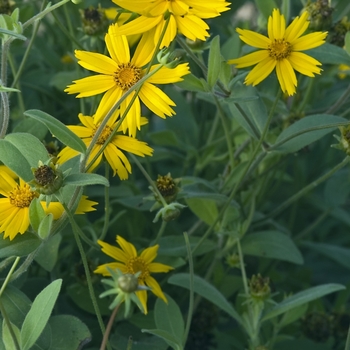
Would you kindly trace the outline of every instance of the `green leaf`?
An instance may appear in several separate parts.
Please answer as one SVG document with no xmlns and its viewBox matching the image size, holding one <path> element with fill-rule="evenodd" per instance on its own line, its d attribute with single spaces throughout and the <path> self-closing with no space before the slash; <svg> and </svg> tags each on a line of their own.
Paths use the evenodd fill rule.
<svg viewBox="0 0 350 350">
<path fill-rule="evenodd" d="M 8 87 L 1 85 L 0 86 L 0 92 L 21 92 L 20 90 L 13 88 Z M 0 30 L 1 32 L 1 28 Z"/>
<path fill-rule="evenodd" d="M 177 341 L 177 340 L 173 335 L 166 331 L 162 330 L 155 329 L 151 330 L 143 329 L 141 330 L 143 333 L 147 333 L 152 334 L 160 338 L 161 338 L 170 346 L 175 350 L 181 350 L 184 348 L 178 344 Z"/>
<path fill-rule="evenodd" d="M 53 269 L 57 261 L 58 257 L 58 252 L 60 244 L 62 240 L 62 238 L 61 234 L 55 234 L 46 241 L 43 242 L 42 246 L 35 257 L 35 261 L 42 267 L 47 271 L 51 272 Z"/>
<path fill-rule="evenodd" d="M 16 347 L 11 335 L 11 334 L 6 321 L 4 320 L 3 319 L 2 330 L 2 340 L 4 344 L 6 350 L 11 350 L 16 349 Z M 18 345 L 19 344 L 20 336 L 20 332 L 19 328 L 15 325 L 11 323 L 12 329 L 14 333 L 17 340 Z"/>
<path fill-rule="evenodd" d="M 31 167 L 37 168 L 39 161 L 45 162 L 50 159 L 49 155 L 43 143 L 34 136 L 28 133 L 11 133 L 6 136 L 5 139 L 14 145 L 22 154 L 27 160 Z"/>
<path fill-rule="evenodd" d="M 263 316 L 262 321 L 265 321 L 285 313 L 286 312 L 309 302 L 320 298 L 331 293 L 341 290 L 345 289 L 344 285 L 337 284 L 325 284 L 319 286 L 313 287 L 298 293 L 292 296 L 287 298 L 278 304 L 269 311 Z"/>
<path fill-rule="evenodd" d="M 218 211 L 216 202 L 213 200 L 204 199 L 198 198 L 187 198 L 185 201 L 188 206 L 195 215 L 207 224 L 210 225 L 214 222 L 218 215 Z"/>
<path fill-rule="evenodd" d="M 211 302 L 227 313 L 232 317 L 239 323 L 243 323 L 242 322 L 240 315 L 236 312 L 234 308 L 218 290 L 208 282 L 202 278 L 198 276 L 194 275 L 194 292 Z M 168 283 L 179 286 L 190 290 L 190 275 L 186 273 L 180 273 L 172 276 L 168 279 Z"/>
<path fill-rule="evenodd" d="M 182 236 L 165 236 L 160 239 L 159 243 L 159 247 L 158 254 L 161 255 L 177 257 L 187 257 L 187 250 L 185 242 Z M 201 246 L 195 251 L 195 256 L 202 255 L 215 249 L 215 245 L 213 241 L 209 240 L 205 240 Z M 197 245 L 201 238 L 199 237 L 191 236 L 189 238 L 192 251 L 196 245 Z"/>
<path fill-rule="evenodd" d="M 339 116 L 323 114 L 314 115 L 305 117 L 291 125 L 280 134 L 272 148 L 273 150 L 285 153 L 290 153 L 295 152 L 321 138 L 338 127 L 349 123 L 349 121 Z"/>
<path fill-rule="evenodd" d="M 308 306 L 307 304 L 303 304 L 286 312 L 281 319 L 278 324 L 280 329 L 294 322 L 303 316 L 306 312 L 308 308 Z"/>
<path fill-rule="evenodd" d="M 344 41 L 345 45 L 345 49 L 348 55 L 350 55 L 350 32 L 348 31 L 345 36 L 345 40 Z"/>
<path fill-rule="evenodd" d="M 82 140 L 70 130 L 61 122 L 52 116 L 46 113 L 39 110 L 29 110 L 24 112 L 25 116 L 35 119 L 44 124 L 50 131 L 54 137 L 55 137 L 67 146 L 81 153 L 85 153 L 86 147 Z"/>
<path fill-rule="evenodd" d="M 244 254 L 275 259 L 291 262 L 297 264 L 303 264 L 303 258 L 299 250 L 289 236 L 286 235 L 277 231 L 263 231 L 255 233 L 246 235 L 242 241 L 242 249 Z"/>
<path fill-rule="evenodd" d="M 156 325 L 158 329 L 166 331 L 172 335 L 177 339 L 177 344 L 181 345 L 183 339 L 185 327 L 184 322 L 181 311 L 177 304 L 171 297 L 167 295 L 166 297 L 169 304 L 167 304 L 162 300 L 158 298 L 155 305 L 155 312 L 154 316 Z"/>
<path fill-rule="evenodd" d="M 149 137 L 154 145 L 167 146 L 179 147 L 181 144 L 181 142 L 174 131 L 170 130 L 163 130 L 161 131 L 160 131 L 149 133 Z"/>
<path fill-rule="evenodd" d="M 45 125 L 38 121 L 31 118 L 27 118 L 22 120 L 17 124 L 16 125 L 13 130 L 14 133 L 19 133 L 23 132 L 31 134 L 36 137 L 40 140 L 44 139 L 48 131 L 47 127 Z"/>
<path fill-rule="evenodd" d="M 206 90 L 203 85 L 203 82 L 193 74 L 189 74 L 185 76 L 184 76 L 182 81 L 176 84 L 178 86 L 183 89 L 187 91 L 201 92 L 205 92 Z"/>
<path fill-rule="evenodd" d="M 81 173 L 77 174 L 72 174 L 67 176 L 64 180 L 64 185 L 84 186 L 91 185 L 102 185 L 108 187 L 109 187 L 109 181 L 103 176 L 97 174 L 85 173 Z"/>
<path fill-rule="evenodd" d="M 30 204 L 29 209 L 29 217 L 31 225 L 35 232 L 38 232 L 39 226 L 42 220 L 45 218 L 46 214 L 38 198 L 34 198 Z"/>
<path fill-rule="evenodd" d="M 85 324 L 80 320 L 76 317 L 68 315 L 60 315 L 51 317 L 49 321 L 52 331 L 52 340 L 50 350 L 82 349 L 84 345 L 91 341 L 91 334 L 89 330 Z"/>
<path fill-rule="evenodd" d="M 222 57 L 221 59 L 220 46 L 220 36 L 218 35 L 211 40 L 210 47 L 208 62 L 208 71 L 207 78 L 208 84 L 212 90 L 215 85 L 218 79 L 220 72 Z"/>
<path fill-rule="evenodd" d="M 278 8 L 278 7 L 275 1 L 273 0 L 255 0 L 256 5 L 259 11 L 259 13 L 262 13 L 265 18 L 268 19 L 272 14 L 273 9 Z"/>
<path fill-rule="evenodd" d="M 329 244 L 322 243 L 304 242 L 303 241 L 303 245 L 308 247 L 328 257 L 339 264 L 349 269 L 350 269 L 350 249 Z"/>
<path fill-rule="evenodd" d="M 39 337 L 48 321 L 57 298 L 61 287 L 62 282 L 61 278 L 53 282 L 43 290 L 41 292 L 35 299 L 23 323 L 21 330 L 21 349 L 26 350 L 30 349 Z"/>
<path fill-rule="evenodd" d="M 24 36 L 13 31 L 7 29 L 1 28 L 0 29 L 0 37 L 2 33 L 3 34 L 6 34 L 6 36 L 11 36 L 24 41 L 28 39 Z"/>
<path fill-rule="evenodd" d="M 53 215 L 54 214 L 50 213 L 49 214 L 45 216 L 43 220 L 40 222 L 38 230 L 38 234 L 41 239 L 45 240 L 50 234 L 53 221 Z"/>
<path fill-rule="evenodd" d="M 28 182 L 32 180 L 33 176 L 29 162 L 27 160 L 17 147 L 16 148 L 13 144 L 6 140 L 0 140 L 0 160 L 9 168 L 13 171 L 21 178 L 25 181 Z"/>
<path fill-rule="evenodd" d="M 326 43 L 311 50 L 304 51 L 304 53 L 313 57 L 319 61 L 323 64 L 329 64 L 338 65 L 343 64 L 350 65 L 350 55 L 342 48 L 332 44 Z"/>
<path fill-rule="evenodd" d="M 41 244 L 41 240 L 37 236 L 27 232 L 24 235 L 18 234 L 11 242 L 10 239 L 0 239 L 0 259 L 12 256 L 26 256 L 38 248 Z"/>
</svg>

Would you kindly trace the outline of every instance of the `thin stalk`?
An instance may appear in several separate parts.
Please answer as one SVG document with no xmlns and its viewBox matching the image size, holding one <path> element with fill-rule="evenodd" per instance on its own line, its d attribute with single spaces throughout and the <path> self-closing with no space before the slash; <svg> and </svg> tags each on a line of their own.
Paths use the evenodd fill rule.
<svg viewBox="0 0 350 350">
<path fill-rule="evenodd" d="M 77 244 L 78 248 L 83 264 L 89 291 L 90 296 L 93 306 L 102 334 L 103 336 L 105 333 L 105 328 L 100 311 L 98 306 L 97 301 L 90 274 L 90 272 L 85 252 L 80 239 L 79 234 L 79 227 L 76 222 L 71 212 L 65 203 L 61 202 L 67 214 L 72 227 L 74 237 Z M 112 349 L 108 342 L 106 347 L 110 350 Z"/>
<path fill-rule="evenodd" d="M 185 345 L 187 340 L 191 324 L 193 314 L 194 304 L 194 274 L 193 259 L 189 240 L 187 232 L 184 232 L 184 239 L 185 239 L 188 256 L 189 267 L 190 281 L 190 290 L 189 307 L 186 324 L 183 340 L 183 345 Z"/>
<path fill-rule="evenodd" d="M 8 59 L 11 70 L 13 76 L 16 76 L 17 72 L 15 61 L 11 53 L 11 51 L 9 51 L 8 54 Z M 25 109 L 24 99 L 23 98 L 22 93 L 16 93 L 16 96 L 18 100 L 19 109 L 22 114 L 24 113 Z M 21 91 L 21 86 L 19 82 L 18 81 L 15 87 L 15 88 Z M 12 92 L 10 91 L 8 94 L 8 95 L 9 100 Z M 13 87 L 13 84 L 11 84 L 11 87 Z"/>
<path fill-rule="evenodd" d="M 349 163 L 350 157 L 346 156 L 342 162 L 338 164 L 328 172 L 306 186 L 294 195 L 292 196 L 284 202 L 277 208 L 271 212 L 262 219 L 255 222 L 263 221 L 267 220 L 266 219 L 274 217 L 279 214 L 297 200 L 305 195 L 320 184 L 325 181 L 329 178 L 335 173 Z"/>
<path fill-rule="evenodd" d="M 337 109 L 341 107 L 341 105 L 345 103 L 346 101 L 350 96 L 350 84 L 347 89 L 344 92 L 340 98 L 325 112 L 329 114 L 330 114 L 334 113 Z"/>
<path fill-rule="evenodd" d="M 9 102 L 8 95 L 6 92 L 1 92 L 0 95 L 1 95 L 2 107 L 2 117 L 0 129 L 0 139 L 3 139 L 5 136 L 8 128 L 10 116 Z"/>
<path fill-rule="evenodd" d="M 159 191 L 153 180 L 150 177 L 145 169 L 135 156 L 132 154 L 130 154 L 131 157 L 138 167 L 143 174 L 150 185 L 159 198 L 159 199 L 164 207 L 168 206 L 165 200 Z"/>
<path fill-rule="evenodd" d="M 162 221 L 161 226 L 159 230 L 155 240 L 155 244 L 159 244 L 158 243 L 164 232 L 167 225 L 167 222 L 163 220 Z"/>
<path fill-rule="evenodd" d="M 249 290 L 248 281 L 245 268 L 244 259 L 242 250 L 240 242 L 240 239 L 237 239 L 236 243 L 237 247 L 238 255 L 239 255 L 240 267 L 242 276 L 243 284 L 246 296 L 249 296 Z"/>
<path fill-rule="evenodd" d="M 10 279 L 10 281 L 13 281 L 23 274 L 25 272 L 26 272 L 29 267 L 33 261 L 39 250 L 39 248 L 36 249 L 36 250 L 28 255 L 25 260 L 21 265 L 12 275 Z"/>
<path fill-rule="evenodd" d="M 0 298 L 7 285 L 11 279 L 12 276 L 14 271 L 18 264 L 20 260 L 20 257 L 16 257 L 16 258 L 4 281 L 4 282 L 1 287 L 0 292 Z"/>
<path fill-rule="evenodd" d="M 234 163 L 234 153 L 232 145 L 232 140 L 230 137 L 229 132 L 229 128 L 227 124 L 227 117 L 217 97 L 213 94 L 211 95 L 213 96 L 215 103 L 220 119 L 221 119 L 222 127 L 223 128 L 227 146 L 231 167 L 233 167 Z"/>
<path fill-rule="evenodd" d="M 100 350 L 105 350 L 107 342 L 108 342 L 109 335 L 111 331 L 113 323 L 118 311 L 120 304 L 116 306 L 113 311 L 108 322 L 105 333 L 103 337 L 102 344 L 101 342 Z"/>
<path fill-rule="evenodd" d="M 232 191 L 229 197 L 220 211 L 217 217 L 212 224 L 206 231 L 200 240 L 194 248 L 192 254 L 198 249 L 198 248 L 205 240 L 214 229 L 214 228 L 221 219 L 232 200 L 236 194 L 239 188 L 255 158 L 263 143 L 268 131 L 270 123 L 273 117 L 276 106 L 281 95 L 281 90 L 280 90 L 271 109 L 263 131 L 258 143 L 249 161 L 244 170 L 241 174 Z"/>
<path fill-rule="evenodd" d="M 306 90 L 304 94 L 303 95 L 303 99 L 302 101 L 298 106 L 297 110 L 300 112 L 305 110 L 305 107 L 308 102 L 310 99 L 311 93 L 313 90 L 314 85 L 315 83 L 315 79 L 308 79 L 308 85 Z"/>
<path fill-rule="evenodd" d="M 110 203 L 109 188 L 106 186 L 105 185 L 104 192 L 104 199 L 105 209 L 104 207 L 105 212 L 104 219 L 104 223 L 102 231 L 100 236 L 99 239 L 102 240 L 104 239 L 107 233 L 109 225 L 110 217 Z M 109 179 L 109 167 L 107 163 L 105 163 L 105 177 L 108 181 Z"/>
</svg>

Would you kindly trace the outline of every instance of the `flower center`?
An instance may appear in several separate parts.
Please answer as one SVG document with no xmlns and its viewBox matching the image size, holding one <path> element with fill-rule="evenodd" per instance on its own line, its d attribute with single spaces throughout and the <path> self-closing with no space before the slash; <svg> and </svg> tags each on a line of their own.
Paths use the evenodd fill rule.
<svg viewBox="0 0 350 350">
<path fill-rule="evenodd" d="M 292 47 L 291 44 L 283 39 L 275 39 L 268 47 L 268 49 L 270 57 L 276 60 L 281 60 L 288 57 L 292 51 Z"/>
<path fill-rule="evenodd" d="M 142 70 L 139 68 L 130 63 L 125 63 L 121 64 L 120 64 L 114 74 L 114 78 L 116 83 L 123 91 L 127 90 L 135 84 L 141 79 L 142 75 Z"/>
<path fill-rule="evenodd" d="M 142 272 L 138 278 L 140 281 L 144 281 L 150 274 L 149 271 L 148 266 L 144 260 L 145 259 L 143 259 L 139 257 L 135 257 L 130 259 L 126 262 L 127 272 L 125 273 L 134 274 L 140 271 Z"/>
<path fill-rule="evenodd" d="M 38 194 L 34 191 L 32 191 L 29 185 L 25 184 L 21 187 L 18 184 L 18 186 L 10 192 L 9 197 L 11 205 L 21 208 L 29 207 L 32 200 L 36 197 L 38 197 Z"/>
<path fill-rule="evenodd" d="M 107 125 L 103 130 L 101 134 L 100 134 L 96 143 L 102 145 L 104 144 L 112 132 L 114 130 Z M 98 125 L 96 126 L 95 126 L 92 132 L 92 137 L 94 136 L 97 130 L 99 125 Z"/>
</svg>

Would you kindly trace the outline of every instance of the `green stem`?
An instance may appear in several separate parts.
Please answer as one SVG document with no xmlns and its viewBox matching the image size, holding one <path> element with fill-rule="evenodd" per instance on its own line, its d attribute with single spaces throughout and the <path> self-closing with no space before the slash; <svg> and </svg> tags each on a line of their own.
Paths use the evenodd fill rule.
<svg viewBox="0 0 350 350">
<path fill-rule="evenodd" d="M 308 85 L 306 91 L 303 95 L 303 99 L 301 103 L 299 104 L 298 105 L 298 109 L 297 107 L 298 112 L 303 112 L 305 108 L 306 105 L 310 99 L 311 95 L 311 93 L 313 90 L 314 85 L 315 83 L 315 79 L 308 79 Z"/>
<path fill-rule="evenodd" d="M 9 123 L 10 115 L 9 103 L 8 94 L 5 92 L 1 92 L 0 95 L 1 95 L 2 107 L 2 111 L 0 131 L 0 139 L 3 139 L 5 136 L 6 135 Z"/>
<path fill-rule="evenodd" d="M 239 256 L 240 266 L 242 277 L 245 294 L 248 298 L 249 295 L 249 290 L 248 281 L 245 268 L 243 253 L 241 248 L 240 239 L 237 239 L 236 243 L 237 245 L 238 254 Z"/>
<path fill-rule="evenodd" d="M 15 61 L 10 51 L 9 51 L 8 55 L 8 59 L 11 70 L 13 76 L 16 76 L 17 72 Z M 25 106 L 24 101 L 22 94 L 23 93 L 16 93 L 16 96 L 18 100 L 19 109 L 21 114 L 23 114 L 25 110 Z M 13 84 L 11 84 L 11 87 L 15 87 L 17 89 L 21 91 L 21 86 L 19 82 L 18 83 L 17 81 L 16 86 Z M 8 95 L 9 100 L 12 92 L 10 91 L 8 94 Z"/>
<path fill-rule="evenodd" d="M 190 290 L 189 307 L 186 324 L 183 340 L 183 345 L 185 345 L 187 340 L 190 329 L 193 314 L 194 306 L 194 273 L 193 260 L 189 238 L 187 232 L 184 232 L 184 239 L 185 239 L 188 256 L 189 267 L 190 281 Z"/>
<path fill-rule="evenodd" d="M 130 154 L 131 157 L 138 167 L 143 174 L 150 185 L 153 189 L 154 191 L 157 195 L 163 206 L 164 207 L 168 206 L 165 200 L 159 191 L 153 180 L 150 177 L 147 172 L 142 165 L 138 160 L 133 154 Z"/>
<path fill-rule="evenodd" d="M 340 98 L 325 112 L 328 114 L 332 114 L 343 105 L 350 96 L 350 85 L 349 85 Z"/>
<path fill-rule="evenodd" d="M 114 308 L 114 309 L 111 315 L 106 328 L 100 348 L 100 350 L 105 350 L 107 342 L 108 342 L 109 335 L 111 331 L 113 323 L 118 311 L 120 304 Z"/>
<path fill-rule="evenodd" d="M 20 257 L 16 257 L 16 258 L 11 268 L 8 273 L 2 286 L 1 285 L 0 294 L 0 298 L 7 285 L 11 279 L 13 273 L 20 260 Z"/>
<path fill-rule="evenodd" d="M 244 170 L 241 174 L 234 187 L 229 197 L 224 205 L 220 211 L 217 217 L 212 224 L 206 231 L 200 240 L 194 248 L 192 254 L 198 249 L 198 248 L 205 240 L 214 229 L 214 228 L 221 219 L 232 200 L 236 194 L 239 188 L 255 158 L 263 143 L 268 131 L 270 123 L 273 117 L 276 106 L 281 95 L 281 89 L 276 97 L 275 101 L 271 109 L 263 131 L 258 143 L 249 161 Z"/>
<path fill-rule="evenodd" d="M 302 189 L 294 195 L 281 204 L 281 205 L 263 218 L 263 219 L 256 221 L 257 222 L 261 221 L 265 221 L 266 219 L 274 217 L 279 214 L 297 200 L 305 195 L 320 184 L 325 181 L 329 178 L 335 173 L 349 163 L 350 157 L 346 156 L 342 162 L 338 164 L 328 172 Z"/>
<path fill-rule="evenodd" d="M 22 264 L 12 275 L 10 279 L 10 281 L 13 281 L 23 274 L 25 272 L 26 272 L 29 267 L 33 261 L 36 255 L 39 250 L 39 248 L 36 249 L 36 250 L 28 255 L 25 260 Z"/>
<path fill-rule="evenodd" d="M 230 162 L 231 167 L 235 166 L 234 165 L 234 153 L 232 145 L 232 139 L 230 138 L 229 131 L 230 128 L 227 124 L 227 117 L 218 99 L 215 95 L 216 94 L 212 94 L 213 97 L 221 120 L 222 126 L 226 140 Z"/>
<path fill-rule="evenodd" d="M 104 219 L 104 223 L 102 231 L 100 236 L 99 239 L 102 240 L 105 238 L 109 227 L 110 215 L 110 201 L 109 192 L 110 190 L 106 185 L 104 189 L 105 212 Z M 105 177 L 108 181 L 109 179 L 109 167 L 107 163 L 105 163 Z"/>
<path fill-rule="evenodd" d="M 77 244 L 78 248 L 83 264 L 87 282 L 90 296 L 93 306 L 102 334 L 103 336 L 105 333 L 105 328 L 99 308 L 97 302 L 90 274 L 90 272 L 86 256 L 79 236 L 79 227 L 76 222 L 71 212 L 65 203 L 61 202 L 67 214 L 72 227 L 74 237 Z M 111 350 L 110 344 L 107 344 L 107 349 Z"/>
<path fill-rule="evenodd" d="M 155 244 L 159 244 L 158 243 L 164 232 L 167 225 L 167 222 L 163 220 L 162 221 L 161 226 L 158 232 L 157 236 L 155 240 Z"/>
</svg>

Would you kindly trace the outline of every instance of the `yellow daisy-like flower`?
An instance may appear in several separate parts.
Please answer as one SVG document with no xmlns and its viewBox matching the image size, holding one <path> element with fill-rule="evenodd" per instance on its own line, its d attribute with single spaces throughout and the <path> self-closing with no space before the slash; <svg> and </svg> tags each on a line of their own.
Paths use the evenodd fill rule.
<svg viewBox="0 0 350 350">
<path fill-rule="evenodd" d="M 245 80 L 245 84 L 255 86 L 265 79 L 275 68 L 282 91 L 292 95 L 296 92 L 297 80 L 294 70 L 309 77 L 314 77 L 314 74 L 320 74 L 321 70 L 318 66 L 320 62 L 300 51 L 308 50 L 324 44 L 328 32 L 315 32 L 302 36 L 308 27 L 310 22 L 306 20 L 310 15 L 305 11 L 300 17 L 296 17 L 290 25 L 286 28 L 285 19 L 280 13 L 278 9 L 274 9 L 272 15 L 268 20 L 268 37 L 252 31 L 238 28 L 236 30 L 240 35 L 240 39 L 249 45 L 262 49 L 237 59 L 232 59 L 227 62 L 230 64 L 235 64 L 237 68 L 243 68 L 257 64 L 247 76 Z"/>
<path fill-rule="evenodd" d="M 23 234 L 28 230 L 30 224 L 29 217 L 29 207 L 33 199 L 39 197 L 39 193 L 33 191 L 29 185 L 21 179 L 19 179 L 19 185 L 7 172 L 2 172 L 0 175 L 0 194 L 5 197 L 0 199 L 0 233 L 4 233 L 3 239 L 9 237 L 12 241 L 18 233 Z M 64 209 L 60 202 L 51 202 L 47 208 L 46 201 L 40 201 L 46 214 L 52 213 L 54 219 L 58 219 L 63 214 Z M 81 214 L 89 211 L 96 210 L 92 206 L 98 203 L 97 202 L 89 201 L 86 196 L 82 196 L 82 198 L 77 209 L 76 214 Z"/>
<path fill-rule="evenodd" d="M 151 273 L 155 273 L 168 272 L 173 269 L 173 267 L 159 263 L 153 262 L 157 255 L 159 245 L 157 245 L 147 248 L 138 256 L 135 247 L 120 236 L 116 236 L 116 241 L 121 248 L 115 247 L 98 239 L 98 243 L 102 248 L 102 252 L 116 260 L 116 262 L 109 263 L 98 266 L 94 273 L 98 273 L 107 276 L 111 276 L 106 267 L 108 267 L 114 270 L 119 269 L 122 273 L 133 274 L 140 272 L 142 273 L 138 276 L 139 285 L 145 285 L 151 288 L 151 291 L 158 297 L 167 303 L 167 300 L 158 283 L 151 275 Z M 144 290 L 135 292 L 145 311 L 147 314 L 147 292 Z"/>
<path fill-rule="evenodd" d="M 105 93 L 99 105 L 95 115 L 95 124 L 103 119 L 112 107 L 121 97 L 124 93 L 141 79 L 146 73 L 146 67 L 150 60 L 155 49 L 149 33 L 145 34 L 140 41 L 132 58 L 130 58 L 129 44 L 125 36 L 116 34 L 117 25 L 111 25 L 105 37 L 106 46 L 111 57 L 106 56 L 98 53 L 76 50 L 75 54 L 78 59 L 78 63 L 85 68 L 101 74 L 80 79 L 75 81 L 64 90 L 70 94 L 78 93 L 77 98 L 93 96 L 101 93 Z M 128 129 L 130 136 L 136 136 L 136 129 L 140 129 L 141 125 L 141 112 L 140 99 L 154 113 L 162 118 L 176 114 L 171 107 L 176 105 L 165 93 L 153 84 L 167 84 L 182 81 L 182 76 L 189 74 L 188 63 L 184 64 L 180 64 L 174 69 L 163 67 L 143 84 L 122 125 L 123 133 Z M 122 115 L 131 101 L 135 91 L 121 103 L 120 109 L 117 113 Z M 159 65 L 152 65 L 151 70 L 155 69 Z"/>
<path fill-rule="evenodd" d="M 128 174 L 131 173 L 131 165 L 127 158 L 121 150 L 129 152 L 142 157 L 146 155 L 151 156 L 154 150 L 146 144 L 146 143 L 125 135 L 115 135 L 107 145 L 105 149 L 91 166 L 88 171 L 91 172 L 100 164 L 104 156 L 114 172 L 113 177 L 117 174 L 122 181 L 128 178 Z M 78 117 L 83 125 L 79 126 L 72 125 L 67 127 L 79 137 L 80 137 L 88 148 L 94 135 L 99 125 L 94 123 L 94 118 L 90 116 L 85 116 L 80 113 Z M 115 128 L 117 123 L 117 114 L 116 114 L 108 120 L 108 122 L 93 148 L 87 163 L 91 161 L 99 151 Z M 74 157 L 80 154 L 79 152 L 66 146 L 58 155 L 58 163 L 61 164 Z M 141 124 L 145 124 L 144 118 L 141 119 Z"/>
<path fill-rule="evenodd" d="M 151 1 L 147 0 L 111 0 L 116 4 L 124 8 L 141 16 L 124 25 L 119 28 L 118 34 L 129 35 L 148 32 L 152 32 L 154 46 L 157 45 L 164 26 L 170 15 L 168 26 L 159 48 L 168 47 L 173 40 L 178 32 L 193 41 L 197 39 L 205 41 L 209 35 L 208 31 L 209 27 L 203 19 L 212 18 L 219 16 L 221 12 L 228 11 L 230 3 L 223 0 L 155 0 Z"/>
</svg>

